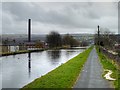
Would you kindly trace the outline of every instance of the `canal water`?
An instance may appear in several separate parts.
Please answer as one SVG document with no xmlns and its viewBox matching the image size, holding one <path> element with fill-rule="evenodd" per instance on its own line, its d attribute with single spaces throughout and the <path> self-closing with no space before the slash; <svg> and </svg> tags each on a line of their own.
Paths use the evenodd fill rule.
<svg viewBox="0 0 120 90">
<path fill-rule="evenodd" d="M 0 76 L 2 76 L 2 88 L 20 88 L 27 84 L 31 82 L 35 79 L 44 75 L 57 67 L 66 62 L 70 59 L 74 57 L 80 53 L 84 51 L 84 49 L 63 49 L 59 50 L 49 50 L 45 51 L 37 52 L 22 54 L 14 55 L 10 56 L 0 57 L 0 59 L 2 59 L 0 63 L 0 64 L 2 67 L 2 73 L 0 73 Z"/>
</svg>

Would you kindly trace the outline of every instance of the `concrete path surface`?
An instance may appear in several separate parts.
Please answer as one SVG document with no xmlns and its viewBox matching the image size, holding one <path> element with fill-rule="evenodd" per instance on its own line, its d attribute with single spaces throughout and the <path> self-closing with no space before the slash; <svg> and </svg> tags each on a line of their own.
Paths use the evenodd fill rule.
<svg viewBox="0 0 120 90">
<path fill-rule="evenodd" d="M 81 73 L 78 79 L 73 87 L 74 88 L 111 88 L 110 85 L 110 83 L 106 80 L 102 78 L 103 69 L 98 59 L 98 56 L 96 52 L 95 47 L 91 52 L 86 63 L 85 64 Z"/>
</svg>

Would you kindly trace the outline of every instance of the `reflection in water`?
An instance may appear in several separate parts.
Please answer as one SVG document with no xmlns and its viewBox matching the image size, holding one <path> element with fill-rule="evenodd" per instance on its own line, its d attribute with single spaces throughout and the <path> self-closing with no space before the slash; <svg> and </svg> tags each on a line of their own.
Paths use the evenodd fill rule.
<svg viewBox="0 0 120 90">
<path fill-rule="evenodd" d="M 65 54 L 67 58 L 75 52 L 77 51 L 72 50 L 74 51 L 70 50 L 67 50 Z"/>
<path fill-rule="evenodd" d="M 49 57 L 50 57 L 52 64 L 56 64 L 54 63 L 59 62 L 59 59 L 61 55 L 61 51 L 59 50 L 51 50 L 47 52 L 48 56 Z"/>
<path fill-rule="evenodd" d="M 15 55 L 13 55 L 13 58 L 15 58 Z"/>
<path fill-rule="evenodd" d="M 31 70 L 31 53 L 29 51 L 28 56 L 28 68 L 29 76 L 30 78 Z"/>
<path fill-rule="evenodd" d="M 72 58 L 83 51 L 84 50 L 78 49 L 80 50 L 76 49 L 78 50 L 71 49 L 73 50 L 69 49 L 62 49 L 60 50 L 48 50 L 41 52 L 28 53 L 15 55 L 15 57 L 14 58 L 11 54 L 11 56 L 1 57 L 2 61 L 1 63 L 0 61 L 0 67 L 2 64 L 2 87 L 5 88 L 21 88 L 35 79 L 46 74 L 52 70 L 59 66 L 63 63 L 65 63 Z M 1 76 L 1 72 L 0 74 Z"/>
<path fill-rule="evenodd" d="M 70 52 L 68 51 L 66 51 L 66 57 L 68 58 L 70 54 Z"/>
</svg>

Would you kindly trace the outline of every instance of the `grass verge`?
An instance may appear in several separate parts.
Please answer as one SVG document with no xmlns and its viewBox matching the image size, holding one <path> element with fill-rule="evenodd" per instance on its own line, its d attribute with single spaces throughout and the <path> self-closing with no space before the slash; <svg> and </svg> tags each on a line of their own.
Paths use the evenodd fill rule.
<svg viewBox="0 0 120 90">
<path fill-rule="evenodd" d="M 70 60 L 64 64 L 63 64 L 57 68 L 45 75 L 41 77 L 36 79 L 32 82 L 22 88 L 22 90 L 24 90 L 26 88 L 71 88 L 74 84 L 79 74 L 82 69 L 82 68 L 88 57 L 90 52 L 91 51 L 93 47 L 91 47 L 89 48 L 75 57 Z"/>
<path fill-rule="evenodd" d="M 117 66 L 115 62 L 112 60 L 108 58 L 110 57 L 105 56 L 102 52 L 98 52 L 99 51 L 97 45 L 96 47 L 97 51 L 100 61 L 104 69 L 107 69 L 112 71 L 113 73 L 112 72 L 111 77 L 117 79 L 114 81 L 109 81 L 112 82 L 112 83 L 115 88 L 115 90 L 120 90 L 120 70 Z M 105 70 L 102 76 L 103 76 L 107 73 Z"/>
</svg>

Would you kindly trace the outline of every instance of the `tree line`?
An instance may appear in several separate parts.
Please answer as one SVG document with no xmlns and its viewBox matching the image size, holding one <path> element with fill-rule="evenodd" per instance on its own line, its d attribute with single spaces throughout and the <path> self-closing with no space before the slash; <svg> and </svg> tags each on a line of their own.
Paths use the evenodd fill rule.
<svg viewBox="0 0 120 90">
<path fill-rule="evenodd" d="M 115 34 L 108 29 L 106 27 L 105 29 L 101 29 L 100 32 L 99 39 L 98 37 L 98 33 L 95 34 L 95 43 L 96 45 L 100 45 L 102 47 L 106 48 L 107 50 L 111 50 L 117 52 L 120 57 L 120 50 L 119 45 L 117 49 L 115 45 L 119 44 L 120 42 L 119 38 L 118 40 L 118 36 L 119 35 Z"/>
<path fill-rule="evenodd" d="M 58 47 L 72 47 L 79 46 L 79 44 L 80 44 L 78 40 L 74 39 L 73 36 L 72 36 L 68 34 L 67 34 L 63 36 L 58 33 L 59 32 L 53 31 L 49 33 L 46 37 L 46 42 L 47 42 L 49 47 L 51 48 Z"/>
<path fill-rule="evenodd" d="M 46 40 L 44 41 L 39 40 L 41 39 L 34 40 L 36 41 L 30 41 L 33 43 L 32 46 L 34 48 L 54 48 L 55 46 L 55 48 L 59 47 L 68 48 L 80 46 L 88 46 L 89 44 L 89 42 L 85 40 L 79 40 L 73 37 L 72 35 L 68 34 L 64 34 L 62 35 L 55 31 L 51 31 L 47 36 L 46 34 Z M 19 42 L 17 40 L 13 39 L 11 40 L 7 38 L 6 40 L 2 40 L 2 44 L 4 45 L 8 45 L 11 44 L 11 45 L 26 46 L 27 45 L 27 41 Z"/>
</svg>

